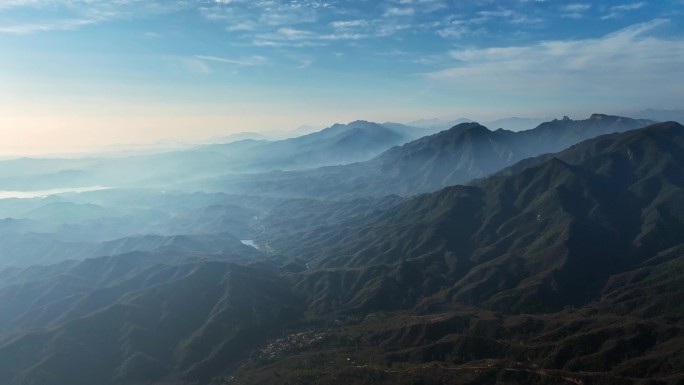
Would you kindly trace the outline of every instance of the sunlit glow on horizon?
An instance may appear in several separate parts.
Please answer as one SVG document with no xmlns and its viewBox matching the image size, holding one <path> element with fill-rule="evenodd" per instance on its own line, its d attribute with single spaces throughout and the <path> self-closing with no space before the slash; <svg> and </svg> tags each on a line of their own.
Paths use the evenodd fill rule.
<svg viewBox="0 0 684 385">
<path fill-rule="evenodd" d="M 684 4 L 680 1 L 644 2 L 637 7 L 624 7 L 620 1 L 587 2 L 577 8 L 556 1 L 464 2 L 382 0 L 377 2 L 304 2 L 140 1 L 110 2 L 95 0 L 62 3 L 40 0 L 0 2 L 0 134 L 0 156 L 39 155 L 92 152 L 132 145 L 204 141 L 240 132 L 287 131 L 302 125 L 321 127 L 358 120 L 405 122 L 428 118 L 490 120 L 509 117 L 587 116 L 592 113 L 617 113 L 651 108 L 681 109 L 684 98 Z"/>
</svg>

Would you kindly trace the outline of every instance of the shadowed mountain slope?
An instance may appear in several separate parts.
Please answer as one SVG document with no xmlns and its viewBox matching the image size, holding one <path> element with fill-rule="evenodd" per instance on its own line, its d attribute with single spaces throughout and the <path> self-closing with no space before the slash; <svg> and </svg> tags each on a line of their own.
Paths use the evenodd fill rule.
<svg viewBox="0 0 684 385">
<path fill-rule="evenodd" d="M 307 259 L 313 268 L 290 277 L 298 291 L 308 298 L 310 313 L 325 317 L 334 314 L 345 325 L 330 332 L 327 342 L 301 350 L 281 353 L 274 361 L 264 357 L 240 368 L 236 379 L 241 384 L 298 383 L 363 384 L 613 384 L 618 385 L 681 384 L 684 359 L 684 283 L 684 127 L 676 123 L 662 123 L 635 131 L 599 137 L 505 175 L 485 178 L 473 186 L 456 186 L 414 197 L 385 212 L 330 228 L 314 229 L 290 242 L 284 238 L 272 244 L 283 252 Z"/>
<path fill-rule="evenodd" d="M 0 346 L 0 380 L 5 384 L 93 384 L 150 383 L 154 382 L 175 383 L 207 380 L 222 373 L 231 362 L 236 362 L 265 337 L 277 333 L 289 323 L 298 319 L 303 303 L 289 288 L 285 281 L 265 271 L 218 262 L 207 262 L 166 266 L 161 265 L 140 272 L 106 290 L 95 291 L 73 303 L 70 308 L 74 313 L 86 315 L 72 319 L 53 329 L 29 333 L 6 342 Z M 90 303 L 108 297 L 116 299 L 111 306 L 84 313 L 82 309 L 91 307 Z"/>
<path fill-rule="evenodd" d="M 404 306 L 408 298 L 421 299 L 423 306 L 453 302 L 483 305 L 495 309 L 527 312 L 556 310 L 568 305 L 585 305 L 598 297 L 612 276 L 637 269 L 649 259 L 683 243 L 684 211 L 684 129 L 676 123 L 666 123 L 631 132 L 601 137 L 584 143 L 557 155 L 567 161 L 555 158 L 512 175 L 485 179 L 477 186 L 456 186 L 414 198 L 366 222 L 344 225 L 324 231 L 311 231 L 308 237 L 289 244 L 285 238 L 272 242 L 277 250 L 309 260 L 316 269 L 301 276 L 298 284 L 324 312 L 342 300 L 352 309 L 393 308 Z M 328 292 L 315 290 L 318 280 L 330 280 L 339 285 Z"/>
</svg>

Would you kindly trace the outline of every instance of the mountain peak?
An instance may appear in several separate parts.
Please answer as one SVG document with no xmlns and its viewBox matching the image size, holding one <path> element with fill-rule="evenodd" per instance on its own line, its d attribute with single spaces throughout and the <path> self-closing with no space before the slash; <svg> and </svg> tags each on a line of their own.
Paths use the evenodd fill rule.
<svg viewBox="0 0 684 385">
<path fill-rule="evenodd" d="M 476 122 L 464 122 L 466 123 L 461 123 L 454 126 L 449 129 L 448 132 L 453 133 L 461 133 L 469 131 L 478 132 L 488 131 L 490 130 Z"/>
<path fill-rule="evenodd" d="M 593 113 L 590 117 L 589 120 L 607 120 L 605 119 L 616 120 L 621 119 L 621 117 L 617 116 L 610 115 L 597 113 Z"/>
<path fill-rule="evenodd" d="M 459 128 L 463 129 L 467 129 L 477 127 L 485 127 L 480 124 L 476 122 L 466 122 L 455 125 L 451 129 Z"/>
<path fill-rule="evenodd" d="M 356 120 L 349 123 L 348 126 L 365 125 L 379 125 L 376 123 L 365 120 Z"/>
<path fill-rule="evenodd" d="M 341 132 L 346 130 L 350 130 L 362 128 L 369 128 L 381 126 L 377 123 L 364 120 L 356 120 L 346 124 L 340 123 L 336 123 L 322 131 L 329 132 Z"/>
</svg>

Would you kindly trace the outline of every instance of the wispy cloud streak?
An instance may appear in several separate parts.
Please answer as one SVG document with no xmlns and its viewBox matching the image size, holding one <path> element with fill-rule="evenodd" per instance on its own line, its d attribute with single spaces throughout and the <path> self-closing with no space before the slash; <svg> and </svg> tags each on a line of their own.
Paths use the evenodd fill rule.
<svg viewBox="0 0 684 385">
<path fill-rule="evenodd" d="M 632 3 L 613 6 L 609 8 L 609 13 L 601 17 L 605 20 L 608 19 L 612 19 L 621 17 L 625 13 L 631 11 L 637 10 L 642 8 L 647 4 L 644 2 L 635 2 L 637 3 Z"/>
<path fill-rule="evenodd" d="M 562 95 L 568 93 L 595 96 L 609 94 L 642 94 L 646 92 L 673 97 L 684 97 L 684 69 L 681 65 L 684 60 L 684 40 L 653 37 L 648 33 L 669 21 L 662 19 L 634 25 L 603 37 L 593 39 L 546 41 L 525 46 L 516 46 L 454 50 L 449 53 L 458 64 L 446 69 L 426 74 L 428 78 L 448 83 L 460 89 L 526 94 Z"/>
<path fill-rule="evenodd" d="M 216 62 L 235 65 L 238 66 L 260 66 L 266 64 L 269 60 L 265 57 L 256 55 L 248 57 L 236 59 L 207 55 L 196 55 L 194 58 L 207 61 Z"/>
<path fill-rule="evenodd" d="M 94 24 L 99 21 L 96 19 L 66 19 L 64 20 L 51 21 L 40 23 L 30 23 L 10 25 L 0 27 L 0 33 L 8 34 L 23 35 L 39 32 L 54 31 L 65 31 L 74 30 L 84 26 Z"/>
</svg>

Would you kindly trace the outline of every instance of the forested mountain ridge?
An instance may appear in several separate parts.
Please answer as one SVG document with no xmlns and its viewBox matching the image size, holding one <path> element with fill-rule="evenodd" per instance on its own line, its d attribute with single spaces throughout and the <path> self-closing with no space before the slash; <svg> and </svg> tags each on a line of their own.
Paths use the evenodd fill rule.
<svg viewBox="0 0 684 385">
<path fill-rule="evenodd" d="M 204 232 L 183 236 L 135 236 L 100 243 L 101 253 L 128 253 L 41 266 L 0 269 L 0 306 L 4 328 L 0 332 L 0 380 L 7 384 L 100 384 L 287 383 L 390 384 L 567 383 L 637 384 L 682 382 L 684 327 L 682 268 L 684 264 L 684 142 L 684 126 L 671 122 L 587 140 L 558 153 L 532 158 L 466 186 L 453 186 L 411 197 L 360 198 L 337 201 L 220 195 L 169 196 L 159 201 L 156 211 L 182 205 L 170 218 L 156 214 L 170 231 L 185 231 L 200 223 Z M 243 245 L 239 238 L 219 232 L 226 229 L 244 231 L 254 225 L 253 239 L 262 251 Z M 475 123 L 453 129 L 471 138 L 491 132 Z M 37 227 L 30 220 L 6 221 L 8 232 Z M 92 202 L 130 199 L 111 192 L 100 192 Z M 133 207 L 154 197 L 127 202 Z"/>
</svg>

